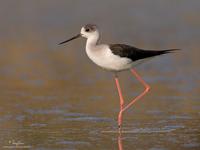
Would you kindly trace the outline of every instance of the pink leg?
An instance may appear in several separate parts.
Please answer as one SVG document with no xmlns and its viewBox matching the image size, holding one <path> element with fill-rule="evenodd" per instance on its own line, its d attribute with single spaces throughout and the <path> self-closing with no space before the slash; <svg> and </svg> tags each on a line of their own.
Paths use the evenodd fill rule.
<svg viewBox="0 0 200 150">
<path fill-rule="evenodd" d="M 122 121 L 122 112 L 124 104 L 124 101 L 120 86 L 119 81 L 117 76 L 115 76 L 115 80 L 118 92 L 120 99 L 120 111 L 118 115 L 118 123 L 119 129 L 121 127 Z"/>
<path fill-rule="evenodd" d="M 150 87 L 139 75 L 136 71 L 135 69 L 131 69 L 132 74 L 142 83 L 145 88 L 145 90 L 139 95 L 131 101 L 128 105 L 124 107 L 122 111 L 124 112 L 126 110 L 131 106 L 138 100 L 144 96 L 150 89 Z"/>
<path fill-rule="evenodd" d="M 119 129 L 121 129 L 122 121 L 122 113 L 135 103 L 135 102 L 141 98 L 150 90 L 150 86 L 144 81 L 134 69 L 131 69 L 132 74 L 144 85 L 145 89 L 142 93 L 132 100 L 127 106 L 123 107 L 124 103 L 124 101 L 121 90 L 118 78 L 119 77 L 115 76 L 115 80 L 118 91 L 118 92 L 120 99 L 120 111 L 118 115 L 118 123 Z"/>
</svg>

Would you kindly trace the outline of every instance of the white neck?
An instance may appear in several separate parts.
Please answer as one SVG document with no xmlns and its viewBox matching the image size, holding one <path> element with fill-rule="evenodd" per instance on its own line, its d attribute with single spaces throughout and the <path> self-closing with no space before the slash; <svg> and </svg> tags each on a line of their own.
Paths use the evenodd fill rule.
<svg viewBox="0 0 200 150">
<path fill-rule="evenodd" d="M 89 37 L 88 38 L 86 44 L 86 49 L 94 49 L 94 48 L 98 43 L 99 37 L 99 33 L 93 35 Z"/>
</svg>

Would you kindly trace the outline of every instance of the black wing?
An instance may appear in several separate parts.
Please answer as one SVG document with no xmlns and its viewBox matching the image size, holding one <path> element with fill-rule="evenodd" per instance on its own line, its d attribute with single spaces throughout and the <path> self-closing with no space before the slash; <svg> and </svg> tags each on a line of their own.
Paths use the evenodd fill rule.
<svg viewBox="0 0 200 150">
<path fill-rule="evenodd" d="M 131 46 L 123 44 L 110 44 L 109 47 L 111 49 L 112 53 L 121 57 L 125 57 L 130 58 L 132 61 L 136 61 L 137 60 L 151 57 L 164 54 L 169 53 L 176 50 L 180 50 L 178 49 L 172 49 L 156 51 L 157 50 L 145 50 L 141 49 Z"/>
</svg>

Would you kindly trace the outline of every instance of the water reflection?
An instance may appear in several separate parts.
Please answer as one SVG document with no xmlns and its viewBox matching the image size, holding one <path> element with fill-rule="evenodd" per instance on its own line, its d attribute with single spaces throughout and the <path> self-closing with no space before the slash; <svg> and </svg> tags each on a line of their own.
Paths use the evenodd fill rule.
<svg viewBox="0 0 200 150">
<path fill-rule="evenodd" d="M 123 148 L 122 137 L 122 133 L 119 133 L 118 136 L 118 149 L 121 150 L 125 150 Z"/>
</svg>

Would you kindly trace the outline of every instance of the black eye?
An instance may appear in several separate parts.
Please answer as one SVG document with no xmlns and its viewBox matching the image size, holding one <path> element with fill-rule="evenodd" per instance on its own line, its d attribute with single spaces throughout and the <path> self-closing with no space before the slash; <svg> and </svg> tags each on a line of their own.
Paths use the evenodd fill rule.
<svg viewBox="0 0 200 150">
<path fill-rule="evenodd" d="M 91 30 L 88 28 L 84 31 L 89 32 Z"/>
</svg>

